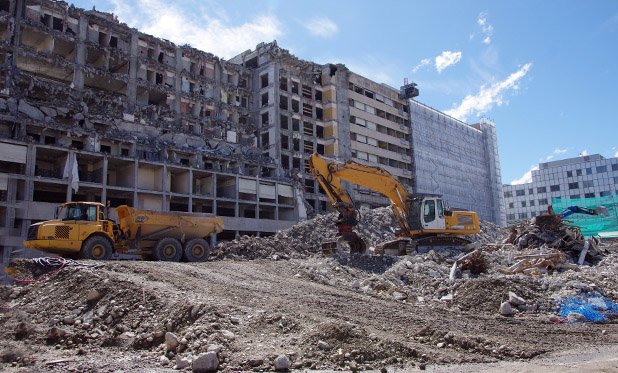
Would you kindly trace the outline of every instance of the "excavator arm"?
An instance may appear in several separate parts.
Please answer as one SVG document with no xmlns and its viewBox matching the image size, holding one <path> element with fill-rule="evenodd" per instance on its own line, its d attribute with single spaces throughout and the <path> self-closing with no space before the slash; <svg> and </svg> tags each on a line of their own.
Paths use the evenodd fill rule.
<svg viewBox="0 0 618 373">
<path fill-rule="evenodd" d="M 404 186 L 393 176 L 387 171 L 377 167 L 372 167 L 349 161 L 341 162 L 323 157 L 315 152 L 310 158 L 309 165 L 312 173 L 329 197 L 333 206 L 341 214 L 341 220 L 348 218 L 348 223 L 357 224 L 357 212 L 352 200 L 347 191 L 342 184 L 342 180 L 380 193 L 390 199 L 392 209 L 402 230 L 406 232 L 410 231 L 408 224 L 408 193 Z M 353 215 L 355 219 L 349 217 Z"/>
</svg>

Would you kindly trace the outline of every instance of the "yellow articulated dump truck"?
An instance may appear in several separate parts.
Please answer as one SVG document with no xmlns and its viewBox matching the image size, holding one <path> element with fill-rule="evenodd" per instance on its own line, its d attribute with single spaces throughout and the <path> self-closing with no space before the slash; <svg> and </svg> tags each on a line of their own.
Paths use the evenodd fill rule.
<svg viewBox="0 0 618 373">
<path fill-rule="evenodd" d="M 115 208 L 118 219 L 118 224 L 109 218 L 109 209 L 100 203 L 88 202 L 69 202 L 56 207 L 56 219 L 33 224 L 29 227 L 27 240 L 23 244 L 28 248 L 68 256 L 78 256 L 85 259 L 108 260 L 113 254 L 138 255 L 143 258 L 164 261 L 178 261 L 182 259 L 191 262 L 200 262 L 208 260 L 210 248 L 207 240 L 209 236 L 219 233 L 223 230 L 223 220 L 217 217 L 177 212 L 159 212 L 135 209 L 124 204 Z"/>
</svg>

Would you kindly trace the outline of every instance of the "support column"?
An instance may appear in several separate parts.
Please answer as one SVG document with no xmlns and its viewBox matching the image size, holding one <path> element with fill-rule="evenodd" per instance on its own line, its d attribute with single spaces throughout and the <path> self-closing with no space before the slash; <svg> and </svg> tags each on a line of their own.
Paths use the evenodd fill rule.
<svg viewBox="0 0 618 373">
<path fill-rule="evenodd" d="M 107 179 L 108 171 L 107 173 L 108 165 L 108 159 L 107 155 L 105 155 L 103 160 L 102 173 L 103 171 L 102 180 L 102 186 L 101 201 L 99 201 L 105 205 L 106 205 L 107 199 L 107 189 L 108 177 Z"/>
<path fill-rule="evenodd" d="M 138 41 L 139 39 L 137 30 L 132 30 L 131 35 L 130 43 L 129 60 L 129 79 L 127 89 L 127 101 L 128 105 L 127 109 L 131 112 L 135 110 L 137 95 L 137 73 L 139 65 L 138 59 L 139 47 Z"/>
<path fill-rule="evenodd" d="M 74 74 L 73 80 L 72 84 L 74 89 L 81 93 L 84 87 L 84 77 L 83 68 L 85 64 L 87 48 L 86 49 L 85 41 L 87 40 L 88 32 L 88 19 L 85 14 L 81 14 L 79 21 L 78 27 L 77 40 L 77 47 L 75 59 Z"/>
<path fill-rule="evenodd" d="M 134 160 L 134 168 L 133 172 L 134 176 L 133 181 L 134 185 L 133 186 L 133 207 L 136 208 L 141 208 L 138 204 L 137 186 L 138 174 L 138 164 L 139 166 L 138 160 Z"/>
<path fill-rule="evenodd" d="M 189 169 L 189 181 L 188 179 L 189 184 L 189 188 L 188 195 L 189 193 L 188 208 L 188 212 L 191 213 L 193 212 L 192 200 L 193 192 L 193 170 L 191 169 Z"/>
</svg>

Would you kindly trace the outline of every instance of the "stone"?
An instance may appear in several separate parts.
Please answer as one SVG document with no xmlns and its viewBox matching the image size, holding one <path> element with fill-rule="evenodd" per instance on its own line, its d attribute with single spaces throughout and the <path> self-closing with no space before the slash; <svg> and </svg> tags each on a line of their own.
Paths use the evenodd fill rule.
<svg viewBox="0 0 618 373">
<path fill-rule="evenodd" d="M 47 107 L 40 107 L 40 109 L 45 115 L 53 118 L 53 117 L 57 116 L 57 112 L 55 109 Z"/>
<path fill-rule="evenodd" d="M 326 350 L 330 349 L 330 345 L 326 342 L 321 340 L 317 343 L 318 348 L 323 349 L 321 350 Z"/>
<path fill-rule="evenodd" d="M 173 369 L 180 370 L 184 369 L 188 367 L 189 367 L 190 363 L 187 359 L 179 358 L 177 355 L 176 359 L 176 363 Z"/>
<path fill-rule="evenodd" d="M 192 368 L 193 372 L 199 373 L 214 372 L 218 370 L 219 365 L 219 361 L 216 352 L 211 351 L 204 354 L 201 354 L 198 358 L 194 360 L 192 364 Z"/>
<path fill-rule="evenodd" d="M 235 325 L 236 325 L 240 324 L 241 320 L 239 317 L 235 317 L 233 316 L 231 317 L 230 318 L 230 322 Z"/>
<path fill-rule="evenodd" d="M 87 302 L 95 302 L 99 300 L 103 297 L 103 295 L 100 291 L 96 290 L 90 290 L 87 294 L 86 298 Z"/>
<path fill-rule="evenodd" d="M 453 299 L 453 294 L 448 294 L 443 296 L 439 299 L 442 301 L 452 301 Z"/>
<path fill-rule="evenodd" d="M 513 292 L 509 292 L 508 294 L 509 298 L 508 301 L 511 305 L 516 306 L 524 305 L 526 302 L 526 300 L 519 296 L 515 293 Z"/>
<path fill-rule="evenodd" d="M 279 355 L 274 361 L 274 366 L 276 371 L 288 371 L 290 367 L 290 362 L 289 358 L 285 355 Z"/>
<path fill-rule="evenodd" d="M 211 352 L 220 353 L 223 348 L 223 346 L 221 345 L 215 344 L 211 344 L 207 346 L 207 352 Z"/>
<path fill-rule="evenodd" d="M 510 303 L 508 302 L 502 302 L 499 309 L 499 313 L 504 316 L 509 316 L 514 314 L 515 313 Z"/>
<path fill-rule="evenodd" d="M 439 348 L 443 348 L 447 345 L 443 342 L 440 342 L 439 344 L 438 342 L 436 346 Z"/>
<path fill-rule="evenodd" d="M 222 330 L 220 333 L 225 339 L 230 340 L 234 340 L 235 338 L 235 334 L 232 332 L 228 330 Z"/>
<path fill-rule="evenodd" d="M 43 121 L 45 116 L 39 109 L 29 104 L 24 100 L 23 99 L 19 101 L 18 107 L 18 111 L 23 113 L 34 120 Z"/>
<path fill-rule="evenodd" d="M 252 357 L 254 358 L 250 358 L 247 362 L 251 367 L 257 367 L 263 364 L 263 359 L 259 357 Z"/>
<path fill-rule="evenodd" d="M 165 356 L 164 355 L 159 358 L 159 363 L 164 366 L 166 366 L 170 364 L 170 359 Z"/>
<path fill-rule="evenodd" d="M 358 365 L 355 361 L 351 361 L 348 365 L 348 368 L 353 372 L 357 372 L 358 370 Z"/>
<path fill-rule="evenodd" d="M 393 298 L 396 300 L 401 301 L 407 299 L 407 294 L 401 292 L 395 291 L 392 294 Z"/>
<path fill-rule="evenodd" d="M 165 332 L 165 342 L 167 350 L 168 351 L 175 351 L 179 343 L 178 340 L 177 336 L 173 333 L 169 332 Z"/>
<path fill-rule="evenodd" d="M 75 324 L 75 319 L 71 316 L 67 316 L 63 318 L 63 323 L 68 325 L 72 325 Z"/>
</svg>

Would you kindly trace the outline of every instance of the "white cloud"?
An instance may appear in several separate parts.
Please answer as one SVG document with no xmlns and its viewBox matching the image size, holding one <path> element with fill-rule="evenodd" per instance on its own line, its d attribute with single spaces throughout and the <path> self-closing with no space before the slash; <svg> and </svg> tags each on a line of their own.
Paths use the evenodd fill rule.
<svg viewBox="0 0 618 373">
<path fill-rule="evenodd" d="M 470 115 L 475 114 L 478 116 L 492 109 L 494 104 L 500 106 L 506 103 L 504 97 L 504 92 L 511 89 L 515 90 L 519 88 L 518 83 L 528 72 L 532 66 L 532 63 L 527 63 L 517 71 L 508 76 L 505 80 L 494 83 L 488 87 L 484 85 L 480 87 L 478 94 L 474 95 L 467 95 L 458 106 L 445 111 L 445 113 L 461 120 L 466 121 Z"/>
<path fill-rule="evenodd" d="M 544 161 L 548 161 L 554 158 L 558 155 L 564 154 L 569 150 L 566 148 L 564 149 L 556 148 L 551 154 L 545 157 Z"/>
<path fill-rule="evenodd" d="M 579 154 L 580 157 L 587 156 L 589 155 L 588 151 L 584 149 L 585 150 L 582 150 Z"/>
<path fill-rule="evenodd" d="M 516 185 L 528 183 L 532 182 L 532 171 L 539 170 L 538 165 L 534 165 L 536 166 L 531 166 L 531 168 L 518 179 L 512 181 L 510 185 Z"/>
<path fill-rule="evenodd" d="M 166 2 L 162 0 L 139 0 L 130 3 L 122 0 L 111 0 L 114 6 L 113 13 L 117 15 L 120 21 L 125 22 L 130 26 L 138 29 L 142 32 L 169 40 L 180 45 L 187 44 L 204 51 L 209 52 L 224 58 L 230 58 L 248 49 L 253 48 L 260 42 L 273 40 L 282 34 L 280 23 L 277 18 L 271 15 L 257 15 L 246 23 L 234 25 L 229 22 L 226 16 L 219 11 L 214 11 L 212 15 L 202 11 L 197 11 L 192 14 L 187 13 L 173 2 Z"/>
<path fill-rule="evenodd" d="M 616 151 L 616 154 L 615 152 L 614 157 L 618 157 L 618 151 Z"/>
<path fill-rule="evenodd" d="M 423 67 L 430 64 L 431 62 L 431 60 L 427 58 L 424 58 L 426 59 L 422 59 L 414 68 L 413 66 L 412 72 L 415 73 Z"/>
<path fill-rule="evenodd" d="M 334 36 L 339 30 L 339 26 L 330 19 L 326 17 L 316 17 L 307 21 L 302 24 L 310 33 L 316 36 L 324 38 L 329 38 Z"/>
<path fill-rule="evenodd" d="M 461 60 L 462 52 L 458 51 L 457 52 L 449 51 L 443 51 L 441 55 L 435 57 L 435 64 L 436 70 L 440 73 L 448 67 L 457 63 Z"/>
<path fill-rule="evenodd" d="M 491 42 L 491 37 L 493 33 L 494 28 L 493 27 L 487 20 L 487 13 L 483 12 L 481 13 L 480 13 L 477 19 L 477 24 L 480 26 L 482 34 L 486 37 L 483 38 L 483 43 L 489 45 Z"/>
</svg>

